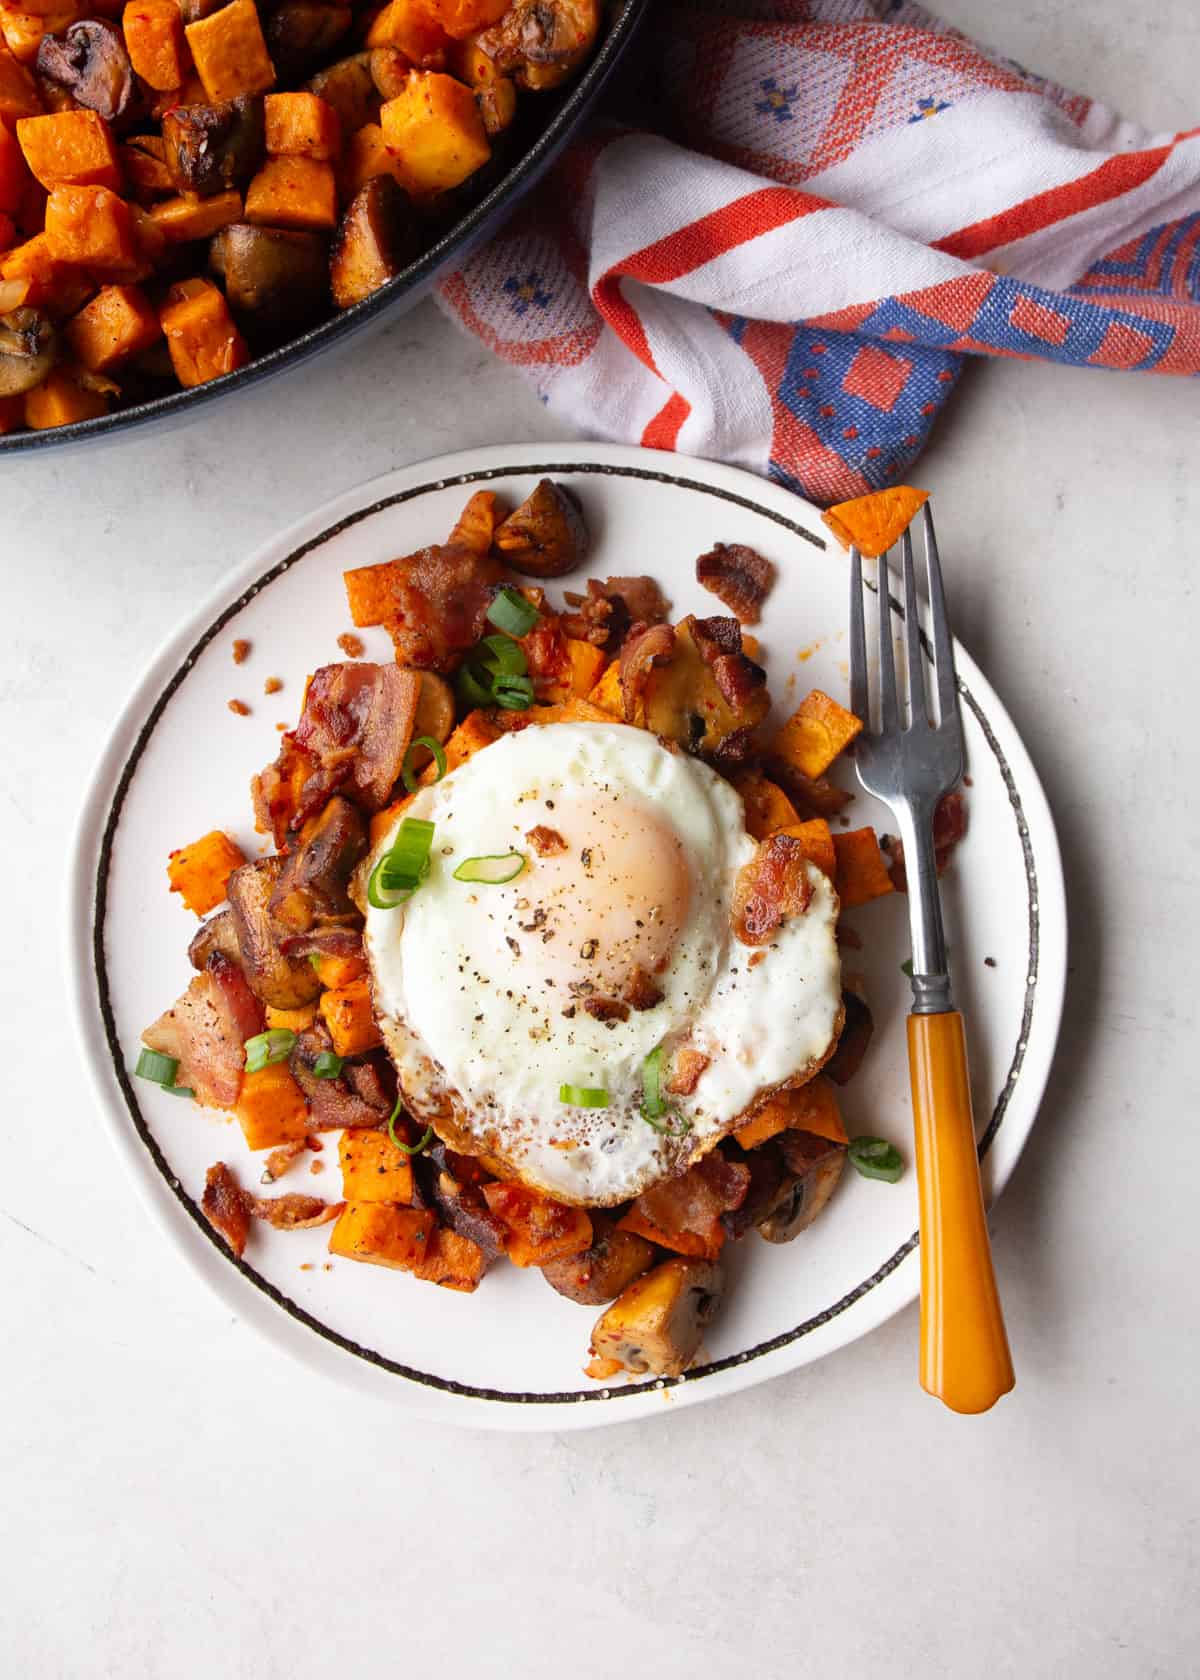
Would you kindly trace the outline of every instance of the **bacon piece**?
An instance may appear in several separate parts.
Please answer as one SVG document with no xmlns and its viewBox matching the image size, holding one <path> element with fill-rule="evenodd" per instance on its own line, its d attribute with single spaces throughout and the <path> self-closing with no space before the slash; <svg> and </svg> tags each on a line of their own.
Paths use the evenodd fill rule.
<svg viewBox="0 0 1200 1680">
<path fill-rule="evenodd" d="M 454 671 L 464 654 L 485 632 L 486 614 L 503 573 L 500 562 L 463 544 L 432 545 L 391 563 L 389 574 L 392 600 L 386 623 L 400 663 L 421 669 Z"/>
<path fill-rule="evenodd" d="M 651 671 L 656 665 L 668 664 L 675 655 L 675 635 L 671 626 L 665 623 L 648 626 L 636 626 L 630 633 L 621 650 L 619 672 L 625 721 L 634 721 Z"/>
<path fill-rule="evenodd" d="M 677 1051 L 674 1058 L 671 1076 L 666 1085 L 667 1092 L 676 1095 L 693 1095 L 700 1078 L 710 1063 L 709 1057 L 685 1045 Z"/>
<path fill-rule="evenodd" d="M 697 581 L 720 599 L 741 624 L 757 624 L 760 619 L 762 606 L 775 582 L 777 574 L 774 564 L 747 545 L 717 543 L 713 549 L 698 558 L 696 564 Z"/>
<path fill-rule="evenodd" d="M 341 1129 L 378 1128 L 390 1112 L 370 1101 L 350 1084 L 350 1063 L 337 1078 L 318 1078 L 312 1069 L 319 1055 L 332 1050 L 332 1042 L 321 1024 L 299 1034 L 289 1057 L 289 1067 L 310 1106 L 310 1124 L 313 1132 Z"/>
<path fill-rule="evenodd" d="M 538 622 L 520 641 L 520 646 L 526 657 L 528 672 L 534 683 L 535 693 L 538 697 L 544 696 L 547 690 L 568 680 L 571 667 L 566 635 L 562 621 L 558 615 L 542 607 Z"/>
<path fill-rule="evenodd" d="M 244 1251 L 249 1230 L 251 1209 L 254 1199 L 238 1185 L 229 1167 L 223 1162 L 217 1162 L 207 1170 L 205 1187 L 201 1201 L 201 1211 L 215 1230 L 224 1238 L 234 1255 L 240 1259 Z"/>
<path fill-rule="evenodd" d="M 281 1145 L 270 1152 L 265 1163 L 261 1181 L 265 1183 L 273 1182 L 285 1175 L 306 1150 L 306 1143 L 302 1140 Z"/>
<path fill-rule="evenodd" d="M 280 951 L 293 960 L 322 956 L 345 960 L 364 959 L 362 932 L 355 927 L 333 925 L 317 927 L 306 933 L 288 936 L 280 941 Z"/>
<path fill-rule="evenodd" d="M 478 1246 L 489 1264 L 505 1252 L 508 1228 L 487 1206 L 479 1183 L 471 1181 L 476 1163 L 471 1163 L 464 1173 L 460 1164 L 471 1159 L 457 1156 L 442 1147 L 442 1166 L 431 1161 L 434 1170 L 429 1185 L 429 1193 L 443 1220 L 457 1234 L 470 1240 Z M 418 1157 L 414 1165 L 419 1168 L 422 1158 Z"/>
<path fill-rule="evenodd" d="M 752 1179 L 748 1166 L 726 1160 L 719 1150 L 713 1150 L 681 1176 L 663 1180 L 640 1195 L 618 1225 L 686 1254 L 714 1259 L 726 1239 L 721 1214 L 737 1209 L 745 1199 Z"/>
<path fill-rule="evenodd" d="M 538 856 L 549 856 L 560 855 L 568 851 L 567 842 L 558 831 L 543 825 L 537 825 L 524 836 Z"/>
<path fill-rule="evenodd" d="M 602 583 L 595 579 L 588 579 L 585 594 L 565 592 L 565 600 L 576 609 L 561 621 L 568 635 L 591 643 L 613 654 L 621 647 L 634 623 L 648 626 L 667 621 L 671 606 L 653 579 L 643 576 L 618 577 L 609 578 Z"/>
<path fill-rule="evenodd" d="M 583 999 L 583 1007 L 586 1013 L 596 1020 L 606 1023 L 628 1020 L 630 1012 L 630 1005 L 615 998 L 591 996 Z"/>
<path fill-rule="evenodd" d="M 967 829 L 967 814 L 965 798 L 961 791 L 953 790 L 941 799 L 935 809 L 933 821 L 933 839 L 937 872 L 939 876 L 944 872 L 955 848 L 965 836 Z M 896 890 L 907 893 L 907 881 L 903 842 L 897 837 L 886 835 L 881 843 L 887 855 L 887 863 Z"/>
<path fill-rule="evenodd" d="M 192 1088 L 200 1105 L 228 1109 L 236 1103 L 242 1083 L 245 1039 L 264 1029 L 263 1011 L 236 965 L 220 953 L 213 953 L 204 972 L 196 976 L 175 1004 L 141 1035 L 149 1049 L 174 1057 L 179 1063 L 176 1084 Z"/>
<path fill-rule="evenodd" d="M 793 836 L 778 832 L 760 842 L 754 857 L 739 872 L 735 886 L 732 918 L 735 935 L 744 944 L 754 946 L 768 944 L 787 917 L 803 914 L 812 900 L 813 888 L 802 843 Z"/>
<path fill-rule="evenodd" d="M 766 674 L 763 668 L 747 657 L 742 651 L 741 629 L 736 619 L 719 616 L 688 620 L 694 642 L 704 663 L 710 667 L 720 693 L 735 713 L 744 710 L 756 694 L 766 686 Z"/>
<path fill-rule="evenodd" d="M 318 764 L 317 774 L 347 787 L 347 793 L 363 808 L 374 813 L 385 805 L 398 778 L 412 730 L 421 686 L 418 674 L 395 665 L 345 662 L 319 668 L 309 683 L 300 720 L 292 736 L 295 746 Z"/>
<path fill-rule="evenodd" d="M 321 1198 L 295 1193 L 287 1193 L 277 1197 L 267 1198 L 260 1197 L 248 1198 L 250 1214 L 278 1230 L 291 1230 L 306 1229 L 322 1225 L 337 1217 L 345 1204 L 341 1202 L 327 1202 Z"/>
<path fill-rule="evenodd" d="M 623 998 L 635 1011 L 643 1012 L 652 1008 L 662 1001 L 664 995 L 662 990 L 646 970 L 638 965 L 633 971 L 624 988 Z"/>
</svg>

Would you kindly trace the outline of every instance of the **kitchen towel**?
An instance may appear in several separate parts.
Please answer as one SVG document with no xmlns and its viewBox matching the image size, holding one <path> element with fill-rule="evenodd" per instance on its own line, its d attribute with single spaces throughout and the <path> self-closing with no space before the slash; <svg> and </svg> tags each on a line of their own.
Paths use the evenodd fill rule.
<svg viewBox="0 0 1200 1680">
<path fill-rule="evenodd" d="M 505 230 L 441 283 L 441 305 L 496 353 L 526 371 L 551 409 L 589 435 L 717 458 L 755 469 L 823 504 L 866 492 L 906 475 L 970 353 L 1185 375 L 1200 372 L 1200 130 L 1154 134 L 970 41 L 917 5 L 880 0 L 710 0 L 652 9 L 636 48 L 652 72 L 633 123 L 600 126 L 574 145 Z"/>
</svg>

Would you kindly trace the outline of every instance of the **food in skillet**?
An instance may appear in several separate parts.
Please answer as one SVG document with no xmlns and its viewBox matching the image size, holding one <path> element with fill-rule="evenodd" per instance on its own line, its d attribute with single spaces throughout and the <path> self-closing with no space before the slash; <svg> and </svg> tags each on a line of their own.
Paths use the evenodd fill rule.
<svg viewBox="0 0 1200 1680">
<path fill-rule="evenodd" d="M 600 25 L 600 0 L 392 0 L 380 7 L 327 0 L 206 0 L 35 0 L 26 6 L 0 2 L 0 432 L 57 427 L 234 371 L 259 354 L 370 295 L 396 275 L 491 183 L 537 122 L 537 95 L 569 80 L 590 57 Z"/>
<path fill-rule="evenodd" d="M 285 1230 L 331 1222 L 330 1252 L 469 1291 L 499 1259 L 539 1268 L 557 1292 L 604 1312 L 593 1329 L 591 1375 L 680 1374 L 693 1359 L 722 1294 L 721 1250 L 751 1233 L 780 1244 L 802 1233 L 831 1198 L 848 1156 L 867 1176 L 895 1179 L 899 1156 L 878 1138 L 847 1140 L 836 1095 L 860 1064 L 871 1036 L 871 1012 L 839 967 L 840 912 L 895 890 L 874 831 L 836 825 L 849 796 L 825 774 L 862 725 L 829 696 L 815 690 L 777 731 L 766 731 L 767 678 L 736 616 L 688 617 L 677 623 L 649 577 L 594 579 L 553 607 L 542 584 L 585 561 L 587 529 L 570 493 L 546 480 L 507 517 L 490 491 L 473 495 L 446 543 L 345 576 L 354 624 L 389 629 L 397 662 L 325 665 L 309 678 L 300 719 L 252 786 L 258 825 L 277 851 L 250 861 L 218 830 L 171 856 L 170 885 L 203 920 L 189 950 L 196 975 L 182 998 L 145 1032 L 141 1074 L 235 1115 L 270 1184 L 336 1131 L 344 1200 L 248 1192 L 227 1162 L 211 1168 L 203 1209 L 239 1255 L 258 1219 Z M 758 611 L 774 576 L 763 557 L 720 546 L 697 562 L 699 580 L 735 596 L 743 618 Z M 961 801 L 953 800 L 942 825 L 961 833 Z"/>
</svg>

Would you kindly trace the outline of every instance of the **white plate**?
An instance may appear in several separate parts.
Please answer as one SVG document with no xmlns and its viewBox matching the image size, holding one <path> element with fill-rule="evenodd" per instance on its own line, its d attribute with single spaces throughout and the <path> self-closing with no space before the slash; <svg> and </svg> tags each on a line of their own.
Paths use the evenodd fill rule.
<svg viewBox="0 0 1200 1680">
<path fill-rule="evenodd" d="M 780 566 L 759 632 L 778 710 L 791 709 L 812 685 L 845 697 L 847 562 L 807 503 L 737 470 L 659 453 L 583 445 L 494 448 L 415 465 L 349 492 L 270 542 L 187 621 L 150 666 L 116 724 L 83 810 L 72 875 L 68 955 L 82 1038 L 109 1129 L 166 1233 L 238 1313 L 312 1365 L 383 1393 L 416 1413 L 477 1426 L 517 1429 L 582 1427 L 657 1413 L 740 1389 L 820 1357 L 872 1329 L 917 1295 L 915 1174 L 893 1188 L 848 1174 L 829 1210 L 795 1243 L 777 1248 L 750 1237 L 728 1249 L 730 1289 L 699 1366 L 683 1379 L 597 1387 L 581 1374 L 594 1313 L 554 1294 L 536 1273 L 498 1267 L 474 1296 L 453 1295 L 384 1269 L 338 1260 L 325 1270 L 327 1231 L 282 1234 L 257 1226 L 243 1262 L 234 1261 L 197 1211 L 206 1167 L 225 1157 L 249 1184 L 256 1176 L 236 1125 L 129 1079 L 141 1031 L 188 983 L 186 947 L 196 920 L 166 888 L 167 852 L 217 826 L 256 852 L 247 782 L 277 751 L 276 721 L 295 720 L 306 673 L 340 656 L 335 637 L 349 627 L 341 572 L 444 539 L 471 488 L 486 484 L 518 502 L 547 473 L 579 492 L 594 541 L 590 574 L 648 572 L 664 584 L 677 614 L 723 610 L 694 580 L 694 559 L 716 541 L 749 543 Z M 958 998 L 969 1022 L 974 1094 L 990 1195 L 1006 1183 L 1036 1114 L 1056 1040 L 1065 974 L 1066 924 L 1060 860 L 1050 813 L 1027 754 L 992 690 L 961 647 L 958 654 L 968 758 L 970 831 L 942 888 Z M 870 1053 L 844 1102 L 849 1131 L 883 1134 L 911 1153 L 905 1046 L 905 901 L 897 895 L 851 913 L 866 948 L 845 953 L 845 967 L 865 973 L 877 1027 Z M 336 1154 L 326 1145 L 326 1174 L 288 1187 L 337 1194 Z M 861 795 L 849 814 L 886 829 L 887 812 Z M 954 604 L 954 531 L 941 532 Z M 245 665 L 230 660 L 235 635 L 254 645 Z M 367 631 L 368 650 L 390 658 L 386 637 Z M 284 679 L 279 696 L 263 698 L 266 676 Z M 253 706 L 250 718 L 226 709 L 235 695 Z"/>
</svg>

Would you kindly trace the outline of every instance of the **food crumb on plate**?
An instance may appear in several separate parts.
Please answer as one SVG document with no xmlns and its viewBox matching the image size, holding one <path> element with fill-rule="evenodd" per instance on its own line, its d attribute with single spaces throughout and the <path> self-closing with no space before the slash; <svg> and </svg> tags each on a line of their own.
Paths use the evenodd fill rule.
<svg viewBox="0 0 1200 1680">
<path fill-rule="evenodd" d="M 280 692 L 284 686 L 282 680 L 276 676 L 270 676 L 265 680 L 263 689 L 264 695 L 271 695 Z"/>
<path fill-rule="evenodd" d="M 252 644 L 249 640 L 241 638 L 235 638 L 232 644 L 232 652 L 233 662 L 239 665 L 244 662 L 251 652 Z"/>
<path fill-rule="evenodd" d="M 243 701 L 235 698 L 227 701 L 228 709 L 234 714 L 240 716 L 246 716 L 250 715 L 251 708 Z"/>
<path fill-rule="evenodd" d="M 984 958 L 984 965 L 993 969 L 997 967 L 997 963 L 995 958 L 989 956 Z"/>
<path fill-rule="evenodd" d="M 354 659 L 361 658 L 365 650 L 365 645 L 361 638 L 351 632 L 343 632 L 337 639 L 337 645 L 349 658 Z"/>
</svg>

